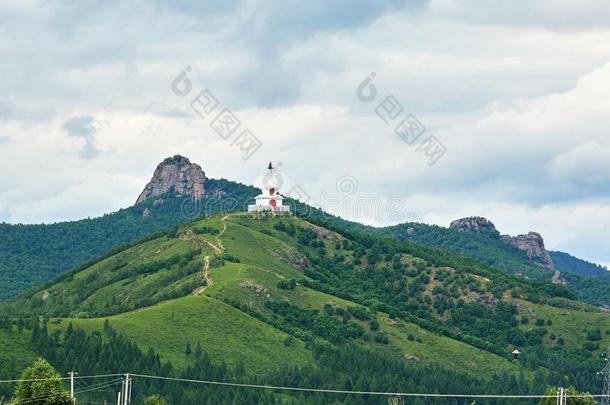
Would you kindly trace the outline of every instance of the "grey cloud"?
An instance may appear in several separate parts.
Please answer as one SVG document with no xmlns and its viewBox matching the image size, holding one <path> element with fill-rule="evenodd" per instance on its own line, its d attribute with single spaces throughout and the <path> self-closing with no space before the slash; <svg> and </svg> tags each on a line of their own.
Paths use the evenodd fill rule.
<svg viewBox="0 0 610 405">
<path fill-rule="evenodd" d="M 212 15 L 225 13 L 234 10 L 239 6 L 240 2 L 239 0 L 208 0 L 204 1 L 198 0 L 169 1 L 165 0 L 148 0 L 149 3 L 163 10 L 167 10 L 188 15 L 194 15 L 198 17 L 208 17 Z"/>
<path fill-rule="evenodd" d="M 64 123 L 63 128 L 67 131 L 69 135 L 74 136 L 84 137 L 85 138 L 92 137 L 95 132 L 95 128 L 93 126 L 93 116 L 77 116 L 79 117 L 74 117 L 68 120 Z"/>
<path fill-rule="evenodd" d="M 68 134 L 70 136 L 82 138 L 85 140 L 85 144 L 81 152 L 81 156 L 86 159 L 89 159 L 99 155 L 100 151 L 96 147 L 95 135 L 96 131 L 95 127 L 93 126 L 94 120 L 92 116 L 77 116 L 79 117 L 74 117 L 68 120 L 64 123 L 63 128 Z"/>
<path fill-rule="evenodd" d="M 442 15 L 467 21 L 485 24 L 496 24 L 510 26 L 530 26 L 558 30 L 586 29 L 590 30 L 605 29 L 609 28 L 610 10 L 610 4 L 604 0 L 589 0 L 585 8 L 581 3 L 569 0 L 539 0 L 534 2 L 527 0 L 516 0 L 501 2 L 484 2 L 473 0 L 456 1 L 435 1 L 436 12 Z"/>
<path fill-rule="evenodd" d="M 262 2 L 258 5 L 262 7 L 261 18 L 265 22 L 264 30 L 275 34 L 278 41 L 306 36 L 314 32 L 330 30 L 352 29 L 361 26 L 374 20 L 384 13 L 392 10 L 394 11 L 406 8 L 415 9 L 421 8 L 428 2 L 424 0 L 387 0 L 383 1 L 351 0 L 341 0 L 330 2 L 322 0 L 305 2 L 298 0 L 283 1 L 277 0 Z"/>
</svg>

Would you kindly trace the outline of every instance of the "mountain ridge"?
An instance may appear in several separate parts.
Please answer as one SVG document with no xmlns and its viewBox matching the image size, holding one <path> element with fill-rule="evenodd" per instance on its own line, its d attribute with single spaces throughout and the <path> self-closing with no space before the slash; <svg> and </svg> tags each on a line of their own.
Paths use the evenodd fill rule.
<svg viewBox="0 0 610 405">
<path fill-rule="evenodd" d="M 0 244 L 0 299 L 5 299 L 28 288 L 47 282 L 59 274 L 113 250 L 124 244 L 132 243 L 151 234 L 189 221 L 199 216 L 220 212 L 243 211 L 258 193 L 259 189 L 223 179 L 216 180 L 205 178 L 205 196 L 199 200 L 191 195 L 176 195 L 175 190 L 154 196 L 140 204 L 97 218 L 50 225 L 16 225 L 0 224 L 0 237 L 4 243 Z M 289 201 L 301 215 L 314 216 L 339 225 L 344 229 L 370 234 L 375 236 L 396 238 L 458 253 L 492 265 L 510 273 L 550 281 L 553 274 L 532 263 L 525 252 L 500 241 L 495 233 L 491 237 L 473 232 L 460 232 L 454 229 L 415 223 L 408 223 L 382 228 L 374 228 L 347 221 L 295 201 Z M 575 288 L 581 299 L 596 305 L 610 305 L 610 281 L 602 283 L 571 278 L 568 285 Z M 178 155 L 178 161 L 186 159 L 183 163 L 188 165 L 191 161 Z M 171 165 L 174 158 L 167 158 L 165 163 Z M 564 266 L 561 270 L 564 274 L 570 270 Z"/>
</svg>

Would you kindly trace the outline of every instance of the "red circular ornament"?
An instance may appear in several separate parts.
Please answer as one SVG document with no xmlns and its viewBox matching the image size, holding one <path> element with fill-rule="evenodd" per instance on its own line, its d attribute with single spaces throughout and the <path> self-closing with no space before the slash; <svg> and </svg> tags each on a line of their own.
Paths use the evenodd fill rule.
<svg viewBox="0 0 610 405">
<path fill-rule="evenodd" d="M 277 203 L 275 199 L 271 199 L 270 201 L 270 205 L 273 207 L 276 207 Z"/>
</svg>

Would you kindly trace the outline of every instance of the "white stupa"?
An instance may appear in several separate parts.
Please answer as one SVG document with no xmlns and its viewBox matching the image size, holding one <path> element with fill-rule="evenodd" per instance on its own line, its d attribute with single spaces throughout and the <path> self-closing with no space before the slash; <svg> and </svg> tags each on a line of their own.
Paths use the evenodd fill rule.
<svg viewBox="0 0 610 405">
<path fill-rule="evenodd" d="M 269 211 L 276 213 L 290 213 L 290 207 L 283 205 L 283 198 L 279 193 L 279 188 L 280 184 L 276 181 L 274 174 L 275 169 L 271 163 L 269 163 L 268 172 L 263 182 L 263 186 L 261 189 L 262 193 L 255 198 L 255 205 L 248 205 L 248 212 Z"/>
</svg>

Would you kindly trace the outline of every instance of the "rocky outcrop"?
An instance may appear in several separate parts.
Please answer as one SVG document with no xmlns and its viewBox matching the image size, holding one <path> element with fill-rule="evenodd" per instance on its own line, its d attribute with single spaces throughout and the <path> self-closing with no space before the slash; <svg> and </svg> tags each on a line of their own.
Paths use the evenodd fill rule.
<svg viewBox="0 0 610 405">
<path fill-rule="evenodd" d="M 275 257 L 283 261 L 292 267 L 300 271 L 302 271 L 306 268 L 310 266 L 308 258 L 296 249 L 291 247 L 286 249 L 274 250 L 270 250 L 270 254 Z"/>
<path fill-rule="evenodd" d="M 534 232 L 530 232 L 526 235 L 511 236 L 509 235 L 502 235 L 501 239 L 507 243 L 526 252 L 530 260 L 550 270 L 554 269 L 554 265 L 549 253 L 548 252 L 545 247 L 543 237 L 538 233 Z"/>
<path fill-rule="evenodd" d="M 205 197 L 205 187 L 206 179 L 205 174 L 200 166 L 196 164 L 192 164 L 188 158 L 178 155 L 166 159 L 161 163 L 157 167 L 150 182 L 145 187 L 143 191 L 138 198 L 136 204 L 140 203 L 147 200 L 170 192 L 183 196 L 191 196 L 198 199 Z"/>
<path fill-rule="evenodd" d="M 452 221 L 449 228 L 461 231 L 485 234 L 495 238 L 499 238 L 503 241 L 517 248 L 525 251 L 531 261 L 550 270 L 554 270 L 554 265 L 551 256 L 545 247 L 543 237 L 538 233 L 534 232 L 530 232 L 526 235 L 520 235 L 516 236 L 504 235 L 500 236 L 500 234 L 493 223 L 484 217 L 467 217 Z"/>
<path fill-rule="evenodd" d="M 483 217 L 466 217 L 454 221 L 450 223 L 450 228 L 462 231 L 466 231 L 485 234 L 492 236 L 499 239 L 500 234 L 493 223 L 487 219 Z"/>
<path fill-rule="evenodd" d="M 556 270 L 551 280 L 553 284 L 560 285 L 567 285 L 567 281 L 563 278 L 562 279 L 560 271 Z"/>
</svg>

